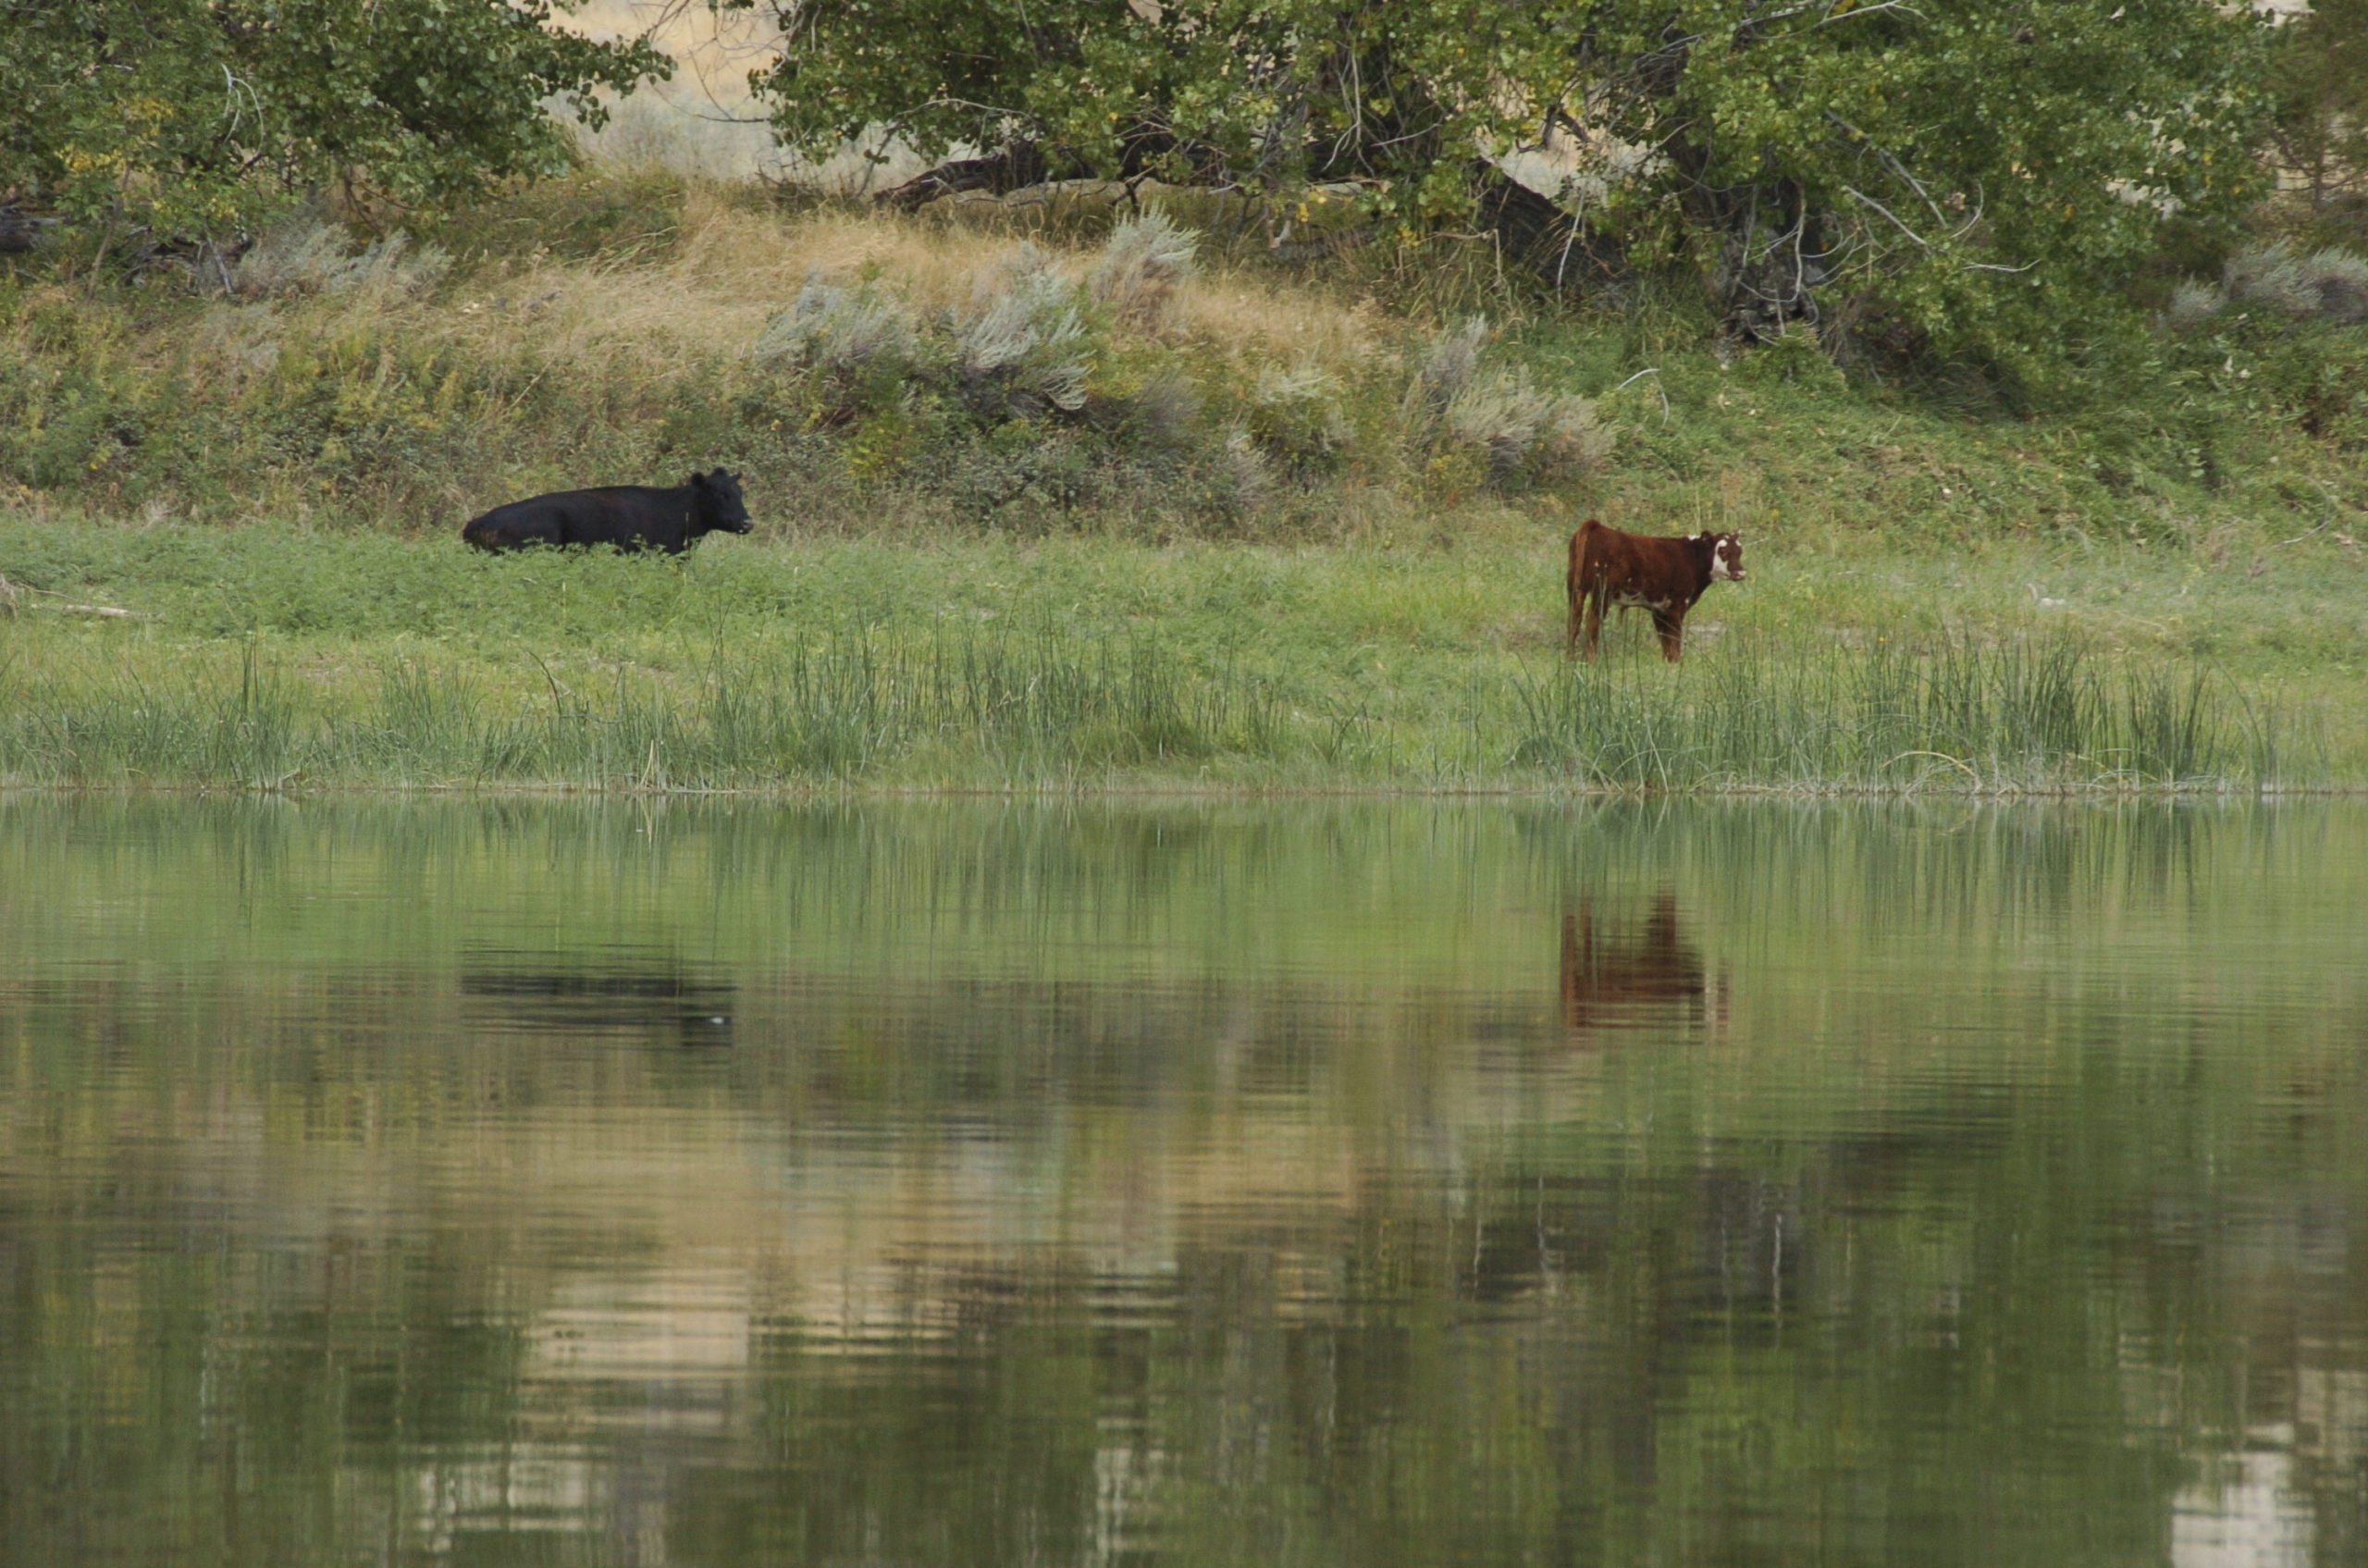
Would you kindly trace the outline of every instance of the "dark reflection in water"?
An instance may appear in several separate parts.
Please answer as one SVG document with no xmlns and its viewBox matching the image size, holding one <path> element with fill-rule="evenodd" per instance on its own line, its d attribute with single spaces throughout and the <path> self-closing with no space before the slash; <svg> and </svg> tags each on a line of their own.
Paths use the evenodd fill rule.
<svg viewBox="0 0 2368 1568">
<path fill-rule="evenodd" d="M 461 996 L 479 1000 L 479 1017 L 510 1027 L 549 1031 L 581 1036 L 605 1031 L 663 1039 L 689 1046 L 730 1045 L 734 991 L 729 983 L 702 980 L 635 953 L 610 951 L 580 955 L 568 964 L 522 954 L 472 954 L 458 981 Z"/>
<path fill-rule="evenodd" d="M 2368 1562 L 2368 810 L 1782 807 L 638 809 L 12 801 L 0 820 L 0 1562 L 43 1563 L 2044 1563 L 2240 1568 Z"/>
</svg>

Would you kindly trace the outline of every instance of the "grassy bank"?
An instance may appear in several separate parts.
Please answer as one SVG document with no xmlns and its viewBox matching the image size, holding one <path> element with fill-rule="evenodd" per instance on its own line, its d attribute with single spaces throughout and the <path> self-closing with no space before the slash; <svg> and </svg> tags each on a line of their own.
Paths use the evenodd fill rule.
<svg viewBox="0 0 2368 1568">
<path fill-rule="evenodd" d="M 1928 364 L 1844 377 L 1802 338 L 1748 350 L 1718 339 L 1698 307 L 1642 282 L 1555 305 L 1498 281 L 1486 253 L 1449 241 L 1278 262 L 1221 208 L 1178 207 L 1190 243 L 1113 254 L 1112 211 L 1082 203 L 966 204 L 903 218 L 829 202 L 779 207 L 753 190 L 610 169 L 510 194 L 413 238 L 363 241 L 300 222 L 267 239 L 211 297 L 166 270 L 123 285 L 54 263 L 0 262 L 0 493 L 53 514 L 434 531 L 517 494 L 581 483 L 667 480 L 718 461 L 745 473 L 760 525 L 774 538 L 961 533 L 1357 542 L 1461 537 L 1501 506 L 1568 524 L 1588 511 L 1632 527 L 1802 523 L 1947 542 L 2004 535 L 2187 549 L 2242 570 L 2277 541 L 2331 523 L 2299 553 L 2341 565 L 2368 525 L 2368 327 L 2327 325 L 2208 290 L 2151 342 L 2102 344 L 2043 373 Z"/>
<path fill-rule="evenodd" d="M 1178 212 L 1196 241 L 1084 204 L 983 203 L 903 218 L 645 171 L 593 170 L 369 246 L 314 224 L 276 234 L 208 297 L 162 271 L 132 283 L 18 260 L 0 279 L 0 778 L 18 784 L 642 788 L 1235 787 L 1989 789 L 2356 786 L 2368 783 L 2368 330 L 2284 315 L 2241 289 L 2196 296 L 2151 344 L 2096 348 L 2049 380 L 1955 366 L 1845 376 L 1801 339 L 1744 350 L 1643 284 L 1558 306 L 1504 287 L 1468 246 L 1279 261 L 1217 211 Z M 677 562 L 591 557 L 479 558 L 457 546 L 457 523 L 498 500 L 565 485 L 661 480 L 720 462 L 742 471 L 758 529 Z M 1599 671 L 1560 663 L 1560 540 L 1586 514 L 1645 532 L 1741 527 L 1752 580 L 1711 592 L 1673 673 L 1625 624 Z"/>
<path fill-rule="evenodd" d="M 251 528 L 65 526 L 0 520 L 0 574 L 50 586 L 0 626 L 0 777 L 20 784 L 665 789 L 1088 787 L 1951 790 L 2316 787 L 2368 781 L 2362 597 L 2350 584 L 2291 567 L 2219 575 L 2161 550 L 1995 544 L 1982 549 L 1872 551 L 1862 541 L 1781 533 L 1758 547 L 1748 583 L 1717 587 L 1695 614 L 1685 663 L 1665 667 L 1639 618 L 1614 626 L 1600 666 L 1563 662 L 1556 532 L 1511 523 L 1449 548 L 1149 546 L 1098 539 L 709 543 L 681 563 L 600 554 L 480 557 L 450 541 Z M 105 604 L 144 618 L 98 618 L 62 606 Z"/>
</svg>

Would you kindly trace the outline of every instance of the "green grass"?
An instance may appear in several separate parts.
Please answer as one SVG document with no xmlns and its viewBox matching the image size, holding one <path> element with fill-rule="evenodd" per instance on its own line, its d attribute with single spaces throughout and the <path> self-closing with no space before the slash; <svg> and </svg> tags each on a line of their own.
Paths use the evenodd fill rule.
<svg viewBox="0 0 2368 1568">
<path fill-rule="evenodd" d="M 2303 566 L 2207 569 L 2189 553 L 2004 542 L 1945 552 L 1775 526 L 1753 542 L 1748 583 L 1716 587 L 1694 614 L 1684 664 L 1662 663 L 1640 618 L 1613 619 L 1600 665 L 1562 660 L 1559 533 L 1499 519 L 1453 547 L 1140 545 L 1104 539 L 707 544 L 680 562 L 598 552 L 483 557 L 445 537 L 48 524 L 0 517 L 0 574 L 25 586 L 25 608 L 0 626 L 0 780 L 110 786 L 762 789 L 1347 788 L 1888 791 L 2321 787 L 2368 783 L 2368 593 Z M 97 621 L 54 605 L 108 602 L 149 618 Z"/>
</svg>

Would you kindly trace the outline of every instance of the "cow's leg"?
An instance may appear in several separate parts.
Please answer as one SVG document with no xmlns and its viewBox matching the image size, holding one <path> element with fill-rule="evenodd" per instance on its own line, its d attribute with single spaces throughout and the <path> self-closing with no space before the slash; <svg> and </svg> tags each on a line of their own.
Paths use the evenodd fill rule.
<svg viewBox="0 0 2368 1568">
<path fill-rule="evenodd" d="M 1651 611 L 1656 631 L 1659 635 L 1665 659 L 1671 663 L 1679 662 L 1682 655 L 1682 631 L 1684 613 L 1683 610 L 1664 610 L 1656 608 Z"/>
<path fill-rule="evenodd" d="M 1565 652 L 1566 659 L 1576 654 L 1582 629 L 1584 594 L 1578 574 L 1573 570 L 1566 578 L 1566 594 L 1568 604 Z"/>
<path fill-rule="evenodd" d="M 1586 623 L 1585 630 L 1584 659 L 1592 662 L 1597 655 L 1600 631 L 1608 588 L 1606 584 L 1597 582 L 1587 596 Z"/>
</svg>

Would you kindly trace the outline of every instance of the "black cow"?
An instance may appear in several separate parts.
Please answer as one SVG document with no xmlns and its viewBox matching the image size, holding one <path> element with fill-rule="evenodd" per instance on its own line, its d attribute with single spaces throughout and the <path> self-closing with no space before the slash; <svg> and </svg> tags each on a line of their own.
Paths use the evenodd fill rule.
<svg viewBox="0 0 2368 1568">
<path fill-rule="evenodd" d="M 694 538 L 714 531 L 746 535 L 752 526 L 737 477 L 720 467 L 708 475 L 695 473 L 684 486 L 676 488 L 610 487 L 546 494 L 500 506 L 466 523 L 462 535 L 468 545 L 492 552 L 539 545 L 611 545 L 626 552 L 653 548 L 679 555 Z"/>
</svg>

